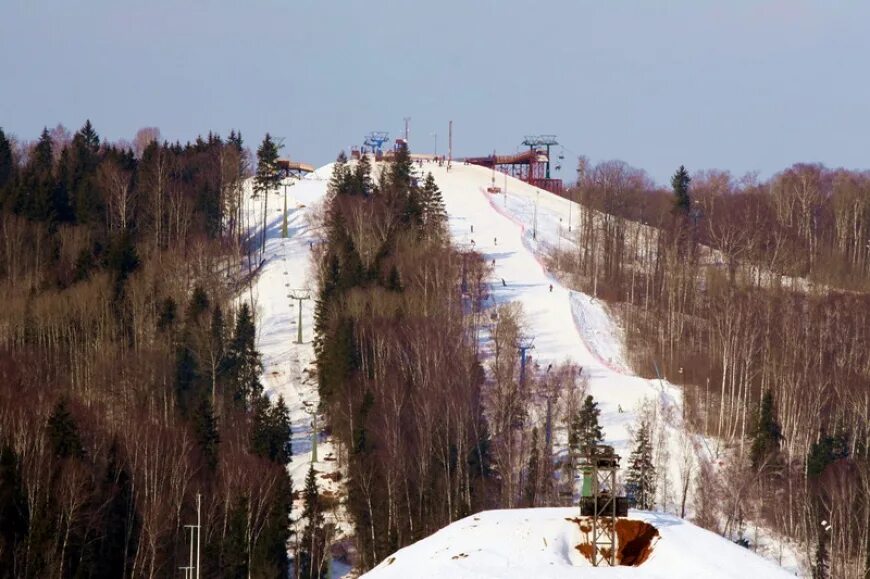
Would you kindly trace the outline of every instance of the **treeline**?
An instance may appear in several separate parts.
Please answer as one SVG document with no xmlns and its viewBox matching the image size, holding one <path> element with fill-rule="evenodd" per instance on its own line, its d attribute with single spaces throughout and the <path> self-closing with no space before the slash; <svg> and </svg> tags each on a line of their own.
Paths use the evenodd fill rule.
<svg viewBox="0 0 870 579">
<path fill-rule="evenodd" d="M 324 218 L 326 245 L 317 257 L 320 287 L 316 310 L 317 364 L 321 402 L 329 418 L 331 430 L 346 451 L 348 510 L 354 524 L 360 568 L 368 569 L 397 549 L 427 535 L 458 518 L 491 505 L 490 497 L 497 497 L 498 483 L 491 466 L 488 429 L 483 411 L 482 388 L 485 374 L 477 359 L 474 315 L 485 292 L 485 268 L 480 256 L 451 249 L 441 195 L 430 174 L 425 180 L 415 177 L 407 149 L 401 149 L 374 183 L 367 156 L 351 166 L 341 156 L 335 166 Z"/>
<path fill-rule="evenodd" d="M 232 133 L 227 141 L 214 134 L 186 145 L 161 143 L 155 130 L 141 131 L 133 146 L 103 143 L 89 122 L 72 136 L 59 127 L 29 146 L 0 135 L 0 286 L 4 302 L 0 319 L 0 577 L 153 577 L 174 575 L 188 560 L 190 533 L 185 527 L 196 522 L 196 495 L 202 496 L 202 576 L 286 576 L 291 492 L 288 474 L 290 423 L 284 402 L 272 406 L 262 393 L 253 314 L 246 304 L 234 311 L 232 298 L 239 275 L 239 248 L 245 233 L 239 218 L 241 186 L 249 171 L 240 135 Z"/>
<path fill-rule="evenodd" d="M 731 466 L 722 472 L 702 463 L 697 471 L 701 522 L 732 537 L 742 536 L 746 519 L 762 520 L 771 528 L 800 541 L 812 561 L 820 551 L 827 562 L 814 562 L 815 567 L 838 577 L 860 577 L 870 562 L 870 358 L 870 245 L 866 234 L 870 221 L 870 174 L 798 164 L 763 183 L 751 178 L 736 182 L 726 172 L 705 172 L 692 177 L 682 168 L 674 175 L 671 192 L 654 189 L 643 172 L 619 162 L 605 162 L 593 167 L 581 158 L 579 183 L 569 196 L 583 204 L 575 234 L 576 248 L 553 256 L 552 264 L 580 289 L 608 300 L 623 320 L 636 370 L 649 377 L 662 373 L 685 388 L 686 419 L 694 430 L 718 440 L 714 454 L 729 456 Z M 839 521 L 828 529 L 820 521 Z"/>
</svg>

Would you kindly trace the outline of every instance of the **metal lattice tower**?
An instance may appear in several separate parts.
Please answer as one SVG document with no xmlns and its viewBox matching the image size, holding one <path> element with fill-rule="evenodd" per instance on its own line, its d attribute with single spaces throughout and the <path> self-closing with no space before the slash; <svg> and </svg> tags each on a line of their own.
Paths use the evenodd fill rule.
<svg viewBox="0 0 870 579">
<path fill-rule="evenodd" d="M 592 518 L 592 564 L 597 567 L 603 564 L 615 567 L 617 546 L 616 529 L 617 517 L 622 509 L 618 508 L 618 499 L 616 495 L 617 471 L 620 458 L 609 445 L 595 445 L 582 460 L 581 467 L 584 477 L 584 485 L 580 503 L 581 515 Z"/>
</svg>

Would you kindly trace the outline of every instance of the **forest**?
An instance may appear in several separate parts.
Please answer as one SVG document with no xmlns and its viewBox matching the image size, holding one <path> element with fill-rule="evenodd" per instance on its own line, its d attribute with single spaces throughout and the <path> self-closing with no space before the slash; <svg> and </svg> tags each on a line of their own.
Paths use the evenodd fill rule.
<svg viewBox="0 0 870 579">
<path fill-rule="evenodd" d="M 652 379 L 662 375 L 683 387 L 687 425 L 713 442 L 713 460 L 724 468 L 702 461 L 696 472 L 696 521 L 739 542 L 752 539 L 747 520 L 762 524 L 798 542 L 818 577 L 863 577 L 870 562 L 870 268 L 870 174 L 799 163 L 762 182 L 752 174 L 738 180 L 723 171 L 703 171 L 692 176 L 682 167 L 673 175 L 671 191 L 656 188 L 643 171 L 614 160 L 593 165 L 581 157 L 577 185 L 564 195 L 582 205 L 571 248 L 550 251 L 549 263 L 569 285 L 606 301 L 622 322 L 635 371 Z"/>
<path fill-rule="evenodd" d="M 249 157 L 237 132 L 224 139 L 214 134 L 184 144 L 161 141 L 156 128 L 141 129 L 132 142 L 106 143 L 89 122 L 72 135 L 60 125 L 31 143 L 0 135 L 0 327 L 0 577 L 167 577 L 187 563 L 191 534 L 184 526 L 196 523 L 197 501 L 201 499 L 203 576 L 244 577 L 287 576 L 291 491 L 288 473 L 290 422 L 283 400 L 271 404 L 263 393 L 252 308 L 233 299 L 249 273 L 240 260 L 248 231 L 239 220 L 243 181 L 250 176 Z"/>
<path fill-rule="evenodd" d="M 581 368 L 569 363 L 543 369 L 530 362 L 525 370 L 518 353 L 524 332 L 522 310 L 514 303 L 491 308 L 489 290 L 491 267 L 478 252 L 451 244 L 440 191 L 422 162 L 416 167 L 406 147 L 399 147 L 393 159 L 382 163 L 376 176 L 366 155 L 353 163 L 340 156 L 334 167 L 322 220 L 325 238 L 314 257 L 319 279 L 316 319 L 318 388 L 331 433 L 341 444 L 347 491 L 346 507 L 353 526 L 359 569 L 370 569 L 398 550 L 465 516 L 487 509 L 571 504 L 574 461 L 592 445 L 604 441 L 596 402 L 586 394 Z M 556 429 L 567 433 L 571 447 L 557 459 Z"/>
<path fill-rule="evenodd" d="M 297 577 L 324 577 L 332 555 L 313 467 L 303 490 L 290 488 L 291 426 L 287 405 L 264 395 L 254 310 L 241 291 L 257 276 L 257 224 L 244 223 L 243 191 L 251 178 L 255 197 L 276 188 L 277 146 L 268 134 L 253 157 L 237 132 L 181 144 L 162 141 L 156 128 L 141 129 L 131 142 L 104 142 L 89 121 L 72 135 L 60 125 L 28 143 L 0 132 L 0 475 L 0 577 L 163 577 L 185 566 L 200 499 L 204 576 L 287 577 L 292 565 Z M 870 559 L 870 174 L 798 164 L 764 181 L 717 171 L 676 171 L 669 190 L 656 187 L 643 171 L 614 160 L 593 165 L 581 157 L 577 183 L 564 194 L 582 207 L 567 244 L 547 249 L 548 266 L 566 285 L 607 302 L 625 330 L 626 350 L 638 375 L 667 379 L 683 388 L 683 425 L 710 445 L 705 459 L 688 463 L 675 487 L 665 480 L 660 427 L 653 408 L 641 408 L 623 482 L 637 507 L 675 512 L 752 549 L 758 524 L 799 546 L 817 577 L 864 577 Z M 491 266 L 479 253 L 451 244 L 444 202 L 435 182 L 401 145 L 375 169 L 365 155 L 353 163 L 339 155 L 318 220 L 323 242 L 311 245 L 316 282 L 315 330 L 316 376 L 327 437 L 336 440 L 357 569 L 369 570 L 397 550 L 462 517 L 485 509 L 572 504 L 577 460 L 605 438 L 581 368 L 569 362 L 542 367 L 524 355 L 524 313 L 515 303 L 490 307 Z M 291 524 L 291 506 L 302 497 L 304 528 Z"/>
</svg>

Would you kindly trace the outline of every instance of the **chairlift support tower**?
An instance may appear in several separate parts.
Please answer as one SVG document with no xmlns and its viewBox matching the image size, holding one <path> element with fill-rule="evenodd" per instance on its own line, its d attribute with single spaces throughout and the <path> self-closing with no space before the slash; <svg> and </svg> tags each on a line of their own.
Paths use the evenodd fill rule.
<svg viewBox="0 0 870 579">
<path fill-rule="evenodd" d="M 389 133 L 385 131 L 372 131 L 365 137 L 363 145 L 364 149 L 367 149 L 378 157 L 383 154 L 383 145 L 389 141 Z"/>
<path fill-rule="evenodd" d="M 521 336 L 519 340 L 519 344 L 518 348 L 520 353 L 520 361 L 521 365 L 520 370 L 520 384 L 522 387 L 525 383 L 525 374 L 527 358 L 527 351 L 533 349 L 534 349 L 534 337 Z"/>
<path fill-rule="evenodd" d="M 522 144 L 529 147 L 533 151 L 541 147 L 545 148 L 547 157 L 545 178 L 549 180 L 551 178 L 550 165 L 550 147 L 553 146 L 559 145 L 555 135 L 538 135 L 536 136 L 526 136 L 523 141 Z"/>
</svg>

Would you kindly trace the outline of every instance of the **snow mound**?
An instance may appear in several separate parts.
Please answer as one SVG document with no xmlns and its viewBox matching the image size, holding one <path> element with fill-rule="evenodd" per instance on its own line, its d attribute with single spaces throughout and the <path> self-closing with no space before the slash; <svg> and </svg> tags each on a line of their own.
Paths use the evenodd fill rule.
<svg viewBox="0 0 870 579">
<path fill-rule="evenodd" d="M 369 579 L 414 578 L 497 578 L 502 579 L 603 577 L 664 578 L 763 578 L 791 577 L 788 572 L 734 543 L 674 516 L 640 511 L 630 511 L 627 521 L 637 521 L 651 525 L 658 532 L 646 534 L 653 537 L 645 559 L 636 567 L 593 567 L 579 546 L 587 540 L 581 529 L 575 508 L 537 508 L 487 511 L 460 520 L 426 538 L 395 553 L 363 577 Z M 640 523 L 637 528 L 649 528 Z"/>
</svg>

